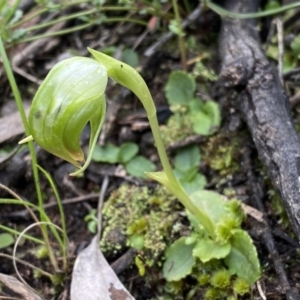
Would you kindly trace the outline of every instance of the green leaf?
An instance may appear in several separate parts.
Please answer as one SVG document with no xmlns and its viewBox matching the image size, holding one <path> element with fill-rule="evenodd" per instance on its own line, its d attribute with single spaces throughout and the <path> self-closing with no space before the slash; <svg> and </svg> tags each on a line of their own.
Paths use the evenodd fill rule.
<svg viewBox="0 0 300 300">
<path fill-rule="evenodd" d="M 180 183 L 188 195 L 190 195 L 195 192 L 203 189 L 207 183 L 206 178 L 205 176 L 199 173 L 192 179 L 194 180 L 190 181 L 179 180 Z"/>
<path fill-rule="evenodd" d="M 137 54 L 134 50 L 130 49 L 124 49 L 122 52 L 121 60 L 129 65 L 134 68 L 138 66 L 139 62 L 139 59 Z"/>
<path fill-rule="evenodd" d="M 108 144 L 103 147 L 96 145 L 92 156 L 92 159 L 97 162 L 102 162 L 109 163 L 113 164 L 118 162 L 119 158 L 119 154 L 120 150 L 119 148 L 112 144 Z"/>
<path fill-rule="evenodd" d="M 250 285 L 257 281 L 261 275 L 261 271 L 256 249 L 251 238 L 248 233 L 242 230 L 235 230 L 230 240 L 231 246 L 231 250 L 229 254 L 225 259 L 225 262 L 231 272 L 235 274 L 239 277 L 247 281 Z"/>
<path fill-rule="evenodd" d="M 11 42 L 16 41 L 26 36 L 27 32 L 27 31 L 28 30 L 20 28 L 22 29 L 17 29 L 13 31 L 10 35 L 8 40 Z"/>
<path fill-rule="evenodd" d="M 156 167 L 150 160 L 142 156 L 137 156 L 132 159 L 125 165 L 125 169 L 127 173 L 133 176 L 146 179 L 147 177 L 148 176 L 144 173 L 146 172 L 150 172 L 155 171 Z"/>
<path fill-rule="evenodd" d="M 297 35 L 293 41 L 292 40 L 291 47 L 295 55 L 299 58 L 300 56 L 300 35 Z"/>
<path fill-rule="evenodd" d="M 191 114 L 191 118 L 192 126 L 194 132 L 200 135 L 209 135 L 212 122 L 211 124 L 211 119 L 209 115 L 202 111 L 196 111 Z"/>
<path fill-rule="evenodd" d="M 194 248 L 193 253 L 194 256 L 199 258 L 204 264 L 212 259 L 220 259 L 225 257 L 229 254 L 231 247 L 230 243 L 228 242 L 224 244 L 222 244 L 218 243 L 207 237 L 205 237 L 199 240 Z"/>
<path fill-rule="evenodd" d="M 139 150 L 137 145 L 134 143 L 133 143 L 127 142 L 129 143 L 125 143 L 120 146 L 119 157 L 119 162 L 123 164 L 128 162 L 137 154 Z"/>
<path fill-rule="evenodd" d="M 176 72 L 172 72 L 169 78 L 165 88 L 166 97 L 170 105 L 179 104 L 188 104 L 188 102 L 192 100 L 196 89 L 196 84 L 194 78 L 190 75 L 185 72 L 181 71 L 174 71 Z"/>
<path fill-rule="evenodd" d="M 195 145 L 193 145 L 179 150 L 176 154 L 175 158 L 174 165 L 176 169 L 184 172 L 187 171 L 193 167 L 198 166 L 200 163 L 200 153 L 199 148 Z"/>
<path fill-rule="evenodd" d="M 212 191 L 205 190 L 201 190 L 194 193 L 190 195 L 190 197 L 195 205 L 205 211 L 210 217 L 214 222 L 216 224 L 218 223 L 223 216 L 227 214 L 228 211 L 226 207 L 225 202 L 220 194 Z"/>
<path fill-rule="evenodd" d="M 144 236 L 139 234 L 135 234 L 129 237 L 130 246 L 138 250 L 141 250 L 144 246 Z"/>
<path fill-rule="evenodd" d="M 170 31 L 179 36 L 184 36 L 184 32 L 183 31 L 180 23 L 178 24 L 179 23 L 175 20 L 171 20 L 169 26 L 168 26 Z"/>
<path fill-rule="evenodd" d="M 167 250 L 165 254 L 166 260 L 163 266 L 163 275 L 166 280 L 171 281 L 177 281 L 185 277 L 190 274 L 195 263 L 195 260 L 192 254 L 194 246 L 194 244 L 186 244 L 186 237 L 182 237 L 173 243 Z"/>
<path fill-rule="evenodd" d="M 1 233 L 0 236 L 0 249 L 3 249 L 8 247 L 12 245 L 13 243 L 14 245 L 14 239 L 12 235 L 8 233 Z"/>
<path fill-rule="evenodd" d="M 221 122 L 221 117 L 219 105 L 216 102 L 212 101 L 207 101 L 204 105 L 204 110 L 209 117 L 210 117 L 211 122 L 211 126 L 219 126 Z"/>
</svg>

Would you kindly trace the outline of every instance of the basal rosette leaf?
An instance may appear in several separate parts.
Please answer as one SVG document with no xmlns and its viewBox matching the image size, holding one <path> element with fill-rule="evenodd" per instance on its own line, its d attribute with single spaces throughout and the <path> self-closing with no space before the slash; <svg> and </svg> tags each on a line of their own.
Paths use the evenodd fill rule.
<svg viewBox="0 0 300 300">
<path fill-rule="evenodd" d="M 192 269 L 195 264 L 195 260 L 192 254 L 193 252 L 194 244 L 190 244 L 186 243 L 187 237 L 182 237 L 176 241 L 167 249 L 165 254 L 166 260 L 163 266 L 163 274 L 165 279 L 169 281 L 177 281 L 185 277 L 191 273 Z"/>
<path fill-rule="evenodd" d="M 83 152 L 79 143 L 81 133 L 85 125 L 89 122 L 91 123 L 91 129 L 90 148 L 95 142 L 96 134 L 99 133 L 105 114 L 105 102 L 104 93 L 107 83 L 107 72 L 105 67 L 93 59 L 80 57 L 75 57 L 63 61 L 54 66 L 38 90 L 33 100 L 29 115 L 29 124 L 32 136 L 37 143 L 43 148 L 49 152 L 69 162 L 78 167 L 85 161 Z"/>
<path fill-rule="evenodd" d="M 229 254 L 231 247 L 230 243 L 229 242 L 221 244 L 213 240 L 208 237 L 202 237 L 204 238 L 200 238 L 193 250 L 193 253 L 194 257 L 198 257 L 204 264 L 212 259 L 220 259 L 225 257 Z"/>
<path fill-rule="evenodd" d="M 242 217 L 239 212 L 239 204 L 236 200 L 226 201 L 223 199 L 221 195 L 215 192 L 206 190 L 200 190 L 191 194 L 190 197 L 193 202 L 196 206 L 207 214 L 214 224 L 216 241 L 222 243 L 226 243 L 231 236 L 232 235 L 232 231 L 240 226 L 242 219 Z"/>
<path fill-rule="evenodd" d="M 234 231 L 232 236 L 230 240 L 231 246 L 231 250 L 229 254 L 225 259 L 225 262 L 228 267 L 230 272 L 245 280 L 249 285 L 253 284 L 261 275 L 260 263 L 259 262 L 257 252 L 253 242 L 247 232 L 239 229 Z"/>
</svg>

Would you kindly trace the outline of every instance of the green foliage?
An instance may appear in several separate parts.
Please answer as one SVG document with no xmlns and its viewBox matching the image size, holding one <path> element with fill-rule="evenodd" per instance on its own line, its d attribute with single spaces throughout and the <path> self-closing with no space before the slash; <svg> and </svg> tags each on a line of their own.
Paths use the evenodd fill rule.
<svg viewBox="0 0 300 300">
<path fill-rule="evenodd" d="M 35 256 L 39 259 L 45 259 L 49 257 L 49 253 L 48 248 L 44 246 L 41 246 L 36 249 L 34 251 Z"/>
<path fill-rule="evenodd" d="M 239 161 L 241 144 L 243 143 L 242 138 L 235 136 L 236 137 L 227 136 L 221 133 L 209 138 L 208 142 L 202 147 L 203 153 L 203 158 L 208 165 L 211 169 L 220 171 L 221 175 L 231 174 L 239 170 L 240 166 Z"/>
<path fill-rule="evenodd" d="M 195 166 L 198 166 L 200 163 L 200 152 L 198 147 L 194 145 L 194 146 L 187 147 L 179 150 L 176 156 L 175 155 L 174 165 L 176 169 L 183 172 L 187 172 L 188 171 Z"/>
<path fill-rule="evenodd" d="M 93 210 L 90 210 L 89 214 L 84 217 L 84 221 L 88 223 L 87 224 L 88 229 L 91 233 L 95 233 L 97 232 L 97 228 L 98 220 L 96 215 L 97 213 L 96 209 L 91 209 Z"/>
<path fill-rule="evenodd" d="M 194 255 L 192 255 L 194 246 L 194 244 L 186 244 L 186 238 L 182 237 L 172 244 L 167 250 L 165 254 L 166 258 L 163 267 L 163 274 L 165 278 L 169 281 L 177 281 L 181 279 L 190 274 L 195 263 Z"/>
<path fill-rule="evenodd" d="M 198 77 L 200 77 L 204 79 L 204 80 L 215 81 L 218 79 L 218 78 L 214 71 L 212 70 L 207 68 L 202 62 L 203 61 L 198 61 L 195 65 L 192 72 L 193 76 L 197 78 Z"/>
<path fill-rule="evenodd" d="M 231 274 L 225 269 L 220 269 L 222 270 L 218 270 L 213 273 L 210 280 L 212 286 L 222 289 L 227 288 L 230 284 Z"/>
<path fill-rule="evenodd" d="M 150 160 L 142 156 L 136 156 L 128 162 L 125 166 L 126 172 L 133 176 L 146 179 L 147 177 L 145 173 L 146 172 L 151 172 L 155 171 L 156 167 Z"/>
<path fill-rule="evenodd" d="M 119 160 L 119 155 L 120 149 L 114 145 L 109 143 L 108 144 L 102 147 L 96 145 L 94 151 L 92 155 L 92 160 L 96 161 L 97 162 L 104 162 L 113 164 L 118 162 Z"/>
<path fill-rule="evenodd" d="M 198 167 L 200 163 L 200 152 L 198 146 L 189 146 L 191 147 L 186 147 L 178 151 L 175 156 L 174 163 L 175 170 L 174 171 L 175 176 L 179 182 L 188 194 L 190 194 L 200 189 L 203 189 L 206 183 L 206 179 L 203 175 L 198 172 Z"/>
<path fill-rule="evenodd" d="M 94 151 L 92 155 L 92 159 L 97 162 L 110 163 L 114 164 L 115 163 L 119 163 L 124 165 L 126 172 L 131 175 L 135 177 L 147 179 L 145 172 L 150 172 L 155 171 L 156 167 L 150 160 L 144 157 L 139 155 L 137 156 L 139 149 L 137 145 L 133 143 L 128 142 L 123 144 L 119 147 L 117 147 L 112 144 L 108 144 L 103 147 L 96 145 Z"/>
<path fill-rule="evenodd" d="M 175 104 L 187 105 L 189 101 L 191 101 L 193 98 L 196 88 L 196 84 L 194 78 L 189 74 L 185 72 L 181 71 L 176 71 L 172 72 L 165 87 L 165 91 L 167 100 L 170 105 L 177 105 Z"/>
<path fill-rule="evenodd" d="M 205 293 L 204 296 L 204 300 L 215 300 L 219 299 L 219 295 L 220 297 L 218 290 L 217 290 L 213 288 L 208 288 Z"/>
<path fill-rule="evenodd" d="M 231 240 L 231 250 L 229 254 L 225 259 L 225 262 L 229 269 L 231 273 L 239 275 L 237 276 L 243 279 L 250 285 L 260 278 L 260 267 L 259 262 L 257 257 L 257 253 L 252 241 L 248 233 L 239 229 L 234 231 Z"/>
<path fill-rule="evenodd" d="M 294 53 L 299 60 L 300 58 L 300 35 L 298 35 L 298 37 L 297 35 L 291 44 L 291 47 Z"/>
<path fill-rule="evenodd" d="M 210 101 L 205 102 L 200 99 L 194 97 L 196 89 L 196 81 L 192 75 L 182 71 L 173 71 L 170 76 L 165 88 L 165 94 L 169 104 L 174 113 L 174 115 L 170 117 L 166 126 L 162 126 L 162 134 L 167 144 L 171 142 L 180 140 L 194 133 L 204 135 L 209 135 L 213 133 L 220 124 L 221 118 L 219 107 L 216 102 Z"/>
<path fill-rule="evenodd" d="M 279 195 L 274 189 L 270 189 L 268 192 L 271 201 L 271 205 L 274 212 L 278 218 L 278 224 L 279 224 L 285 229 L 289 228 L 291 226 L 290 221 L 288 217 L 287 213 L 280 196 Z"/>
<path fill-rule="evenodd" d="M 0 249 L 3 249 L 8 247 L 14 244 L 14 238 L 11 234 L 7 233 L 1 233 L 0 236 Z"/>
<path fill-rule="evenodd" d="M 184 33 L 181 27 L 181 24 L 177 24 L 179 23 L 175 20 L 171 20 L 169 26 L 169 30 L 175 34 L 179 36 L 184 36 Z"/>
<path fill-rule="evenodd" d="M 166 252 L 166 260 L 164 264 L 164 277 L 168 280 L 179 280 L 192 273 L 192 268 L 196 265 L 198 260 L 205 264 L 210 263 L 216 260 L 224 260 L 221 269 L 217 267 L 211 276 L 210 282 L 213 287 L 222 289 L 227 288 L 231 289 L 230 285 L 231 275 L 235 275 L 247 282 L 248 286 L 254 283 L 260 277 L 260 268 L 256 250 L 251 239 L 247 233 L 240 228 L 244 216 L 239 202 L 235 200 L 226 201 L 217 193 L 210 191 L 200 190 L 190 195 L 193 202 L 210 219 L 214 227 L 212 236 L 211 231 L 203 222 L 203 228 L 199 227 L 198 221 L 193 215 L 188 214 L 189 219 L 194 230 L 190 235 L 174 242 Z M 197 261 L 189 260 L 183 255 L 183 251 L 189 252 Z M 183 267 L 170 268 L 176 258 L 176 264 Z M 226 265 L 229 269 L 224 269 Z M 181 259 L 184 259 L 185 265 Z M 202 280 L 203 285 L 205 281 Z"/>
<path fill-rule="evenodd" d="M 140 276 L 144 276 L 146 271 L 145 269 L 145 265 L 142 259 L 141 259 L 139 255 L 138 254 L 135 258 L 135 263 L 138 268 Z"/>
<path fill-rule="evenodd" d="M 233 289 L 235 293 L 242 296 L 250 292 L 250 287 L 248 282 L 241 278 L 236 278 L 234 282 L 233 283 Z"/>
<path fill-rule="evenodd" d="M 127 163 L 132 159 L 135 157 L 139 150 L 138 146 L 136 144 L 127 142 L 121 145 L 120 148 L 119 157 L 118 157 L 120 162 L 123 163 Z"/>
<path fill-rule="evenodd" d="M 139 59 L 137 54 L 134 50 L 127 48 L 128 49 L 124 49 L 122 52 L 121 60 L 129 65 L 133 67 L 137 67 L 139 63 Z"/>
<path fill-rule="evenodd" d="M 221 259 L 227 256 L 231 250 L 231 246 L 229 242 L 221 244 L 207 237 L 204 237 L 199 239 L 193 250 L 193 255 L 198 258 L 204 263 L 209 261 L 213 259 Z"/>
</svg>

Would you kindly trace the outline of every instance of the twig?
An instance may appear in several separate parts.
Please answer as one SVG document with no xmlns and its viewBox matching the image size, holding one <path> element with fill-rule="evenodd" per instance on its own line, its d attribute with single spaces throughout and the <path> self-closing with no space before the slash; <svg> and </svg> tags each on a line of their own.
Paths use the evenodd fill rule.
<svg viewBox="0 0 300 300">
<path fill-rule="evenodd" d="M 47 37 L 49 38 L 42 38 L 38 40 L 31 43 L 18 54 L 13 57 L 12 62 L 13 67 L 21 65 L 24 61 L 28 59 L 28 57 L 35 55 L 35 53 L 45 46 L 45 45 L 51 38 Z M 45 34 L 55 32 L 59 30 L 64 27 L 66 23 L 62 22 L 63 23 L 56 24 L 47 30 Z"/>
<path fill-rule="evenodd" d="M 290 77 L 294 75 L 298 75 L 300 72 L 300 67 L 296 68 L 295 68 L 289 71 L 284 73 L 283 76 L 284 79 L 286 80 L 290 78 Z"/>
<path fill-rule="evenodd" d="M 278 45 L 278 71 L 280 80 L 282 85 L 283 85 L 283 60 L 284 52 L 283 33 L 283 26 L 282 21 L 278 18 L 275 20 L 277 29 Z"/>
<path fill-rule="evenodd" d="M 145 50 L 144 55 L 148 57 L 152 56 L 157 50 L 160 47 L 170 39 L 174 36 L 174 33 L 170 31 L 164 35 L 155 43 L 151 46 Z M 183 30 L 184 29 L 197 19 L 198 19 L 202 12 L 202 6 L 200 5 L 182 22 L 181 26 Z"/>
<path fill-rule="evenodd" d="M 98 221 L 97 232 L 98 239 L 99 241 L 101 236 L 102 222 L 102 210 L 104 199 L 109 183 L 109 178 L 106 174 L 102 182 L 101 189 L 99 196 L 99 198 L 97 210 L 97 217 Z"/>
<path fill-rule="evenodd" d="M 111 266 L 114 271 L 117 275 L 119 274 L 129 266 L 132 262 L 134 258 L 138 251 L 136 249 L 132 248 L 131 248 L 119 258 L 111 264 Z"/>
<path fill-rule="evenodd" d="M 68 199 L 62 200 L 62 204 L 64 205 L 76 203 L 81 202 L 92 199 L 97 198 L 99 198 L 99 193 L 91 193 L 91 194 L 79 196 L 79 197 L 70 198 Z M 24 209 L 13 213 L 0 215 L 3 218 L 17 217 L 20 218 L 27 218 L 29 213 L 28 211 Z M 57 202 L 53 202 L 45 204 L 44 204 L 43 208 L 46 209 L 50 208 L 54 206 L 57 206 Z M 33 211 L 36 211 L 34 210 L 36 209 L 32 208 Z"/>
<path fill-rule="evenodd" d="M 260 295 L 263 300 L 267 300 L 267 299 L 263 290 L 262 289 L 260 282 L 259 280 L 256 285 L 257 285 L 257 288 Z"/>
</svg>

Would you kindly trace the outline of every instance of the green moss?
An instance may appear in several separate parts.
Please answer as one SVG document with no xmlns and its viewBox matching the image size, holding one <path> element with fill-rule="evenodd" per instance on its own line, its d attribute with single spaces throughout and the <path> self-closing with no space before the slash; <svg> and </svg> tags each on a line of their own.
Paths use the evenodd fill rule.
<svg viewBox="0 0 300 300">
<path fill-rule="evenodd" d="M 176 233 L 172 230 L 172 226 L 179 220 L 179 215 L 175 212 L 183 209 L 178 201 L 172 196 L 162 187 L 158 187 L 152 190 L 147 187 L 140 187 L 123 185 L 113 192 L 104 207 L 103 212 L 103 226 L 104 230 L 100 245 L 103 252 L 117 252 L 127 246 L 134 247 L 142 252 L 139 252 L 148 266 L 154 264 L 164 251 L 166 247 L 166 242 L 170 243 L 170 237 Z M 116 232 L 125 238 L 123 246 L 119 244 L 115 244 L 110 237 L 112 232 Z"/>
<path fill-rule="evenodd" d="M 174 114 L 170 117 L 166 125 L 164 125 L 160 126 L 160 130 L 162 135 L 162 137 L 166 145 L 167 146 L 171 144 L 172 142 L 176 142 L 184 139 L 191 135 L 195 134 L 194 133 L 192 126 L 191 118 L 189 112 L 188 114 L 187 110 L 188 109 L 183 106 L 177 106 L 180 108 L 175 108 Z"/>
<path fill-rule="evenodd" d="M 208 165 L 213 169 L 219 171 L 221 175 L 225 175 L 234 173 L 239 170 L 239 163 L 240 147 L 241 140 L 237 136 L 231 137 L 222 133 L 215 136 L 211 137 L 204 147 L 202 149 L 204 152 L 203 158 Z"/>
<path fill-rule="evenodd" d="M 219 299 L 219 294 L 218 290 L 217 290 L 213 288 L 208 288 L 205 293 L 204 295 L 204 299 L 207 300 L 215 300 Z"/>
<path fill-rule="evenodd" d="M 271 189 L 268 192 L 269 196 L 271 200 L 272 209 L 277 216 L 278 218 L 278 224 L 280 224 L 284 229 L 291 228 L 290 222 L 286 211 L 280 196 L 279 195 L 275 190 Z"/>
<path fill-rule="evenodd" d="M 202 286 L 208 284 L 210 280 L 210 275 L 205 273 L 203 274 L 201 274 L 197 279 L 200 286 Z"/>
<path fill-rule="evenodd" d="M 239 278 L 238 278 L 234 281 L 233 285 L 233 289 L 237 294 L 242 296 L 250 292 L 250 287 L 248 283 L 243 279 Z"/>
<path fill-rule="evenodd" d="M 216 271 L 213 273 L 210 281 L 211 285 L 217 288 L 223 289 L 228 287 L 230 284 L 230 278 L 231 276 L 228 270 L 222 269 L 217 271 Z"/>
</svg>

